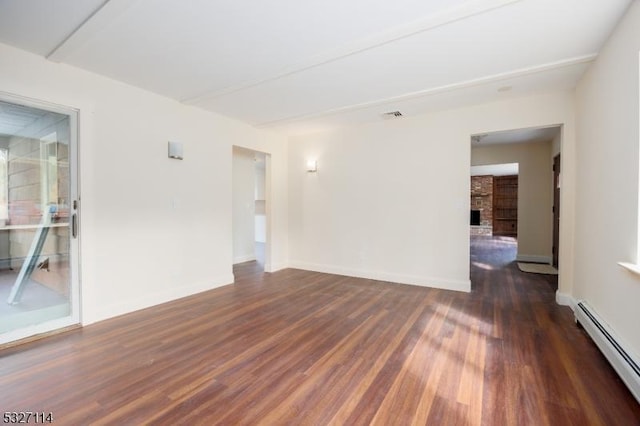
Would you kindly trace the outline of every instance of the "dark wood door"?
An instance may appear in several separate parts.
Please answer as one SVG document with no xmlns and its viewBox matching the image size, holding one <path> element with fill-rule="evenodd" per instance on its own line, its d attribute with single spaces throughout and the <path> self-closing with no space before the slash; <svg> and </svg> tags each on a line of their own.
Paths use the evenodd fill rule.
<svg viewBox="0 0 640 426">
<path fill-rule="evenodd" d="M 553 216 L 553 235 L 552 258 L 553 266 L 558 267 L 559 263 L 559 237 L 560 215 L 560 153 L 554 157 L 553 170 L 554 176 L 553 180 L 554 184 L 554 193 Z"/>
<path fill-rule="evenodd" d="M 496 176 L 494 179 L 493 202 L 493 235 L 517 236 L 517 210 L 518 192 L 518 175 L 512 175 L 510 176 Z"/>
</svg>

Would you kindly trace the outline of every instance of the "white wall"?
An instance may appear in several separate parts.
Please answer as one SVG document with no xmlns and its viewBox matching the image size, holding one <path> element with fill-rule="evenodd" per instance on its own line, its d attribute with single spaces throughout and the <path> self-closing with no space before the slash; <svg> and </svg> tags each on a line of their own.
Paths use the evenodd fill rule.
<svg viewBox="0 0 640 426">
<path fill-rule="evenodd" d="M 539 142 L 535 143 L 501 144 L 473 147 L 471 154 L 471 164 L 475 166 L 506 163 L 519 163 L 518 184 L 518 260 L 550 263 L 552 251 L 552 215 L 553 195 L 551 191 L 553 174 L 549 161 L 551 153 L 551 142 Z"/>
<path fill-rule="evenodd" d="M 639 311 L 640 291 L 640 276 L 634 275 L 615 264 L 620 261 L 637 263 L 638 259 L 638 229 L 639 99 L 640 4 L 634 1 L 627 14 L 603 48 L 596 62 L 587 72 L 576 89 L 577 123 L 577 193 L 575 287 L 572 295 L 578 299 L 586 299 L 600 315 L 635 352 L 640 355 Z"/>
<path fill-rule="evenodd" d="M 34 55 L 0 44 L 0 89 L 15 94 L 80 109 L 81 240 L 83 323 L 88 323 L 232 282 L 232 144 L 270 153 L 272 164 L 269 189 L 271 193 L 271 260 L 273 270 L 287 265 L 287 171 L 286 138 L 252 128 L 244 124 L 66 65 L 52 63 Z M 184 145 L 184 161 L 167 159 L 167 140 L 181 141 Z"/>
<path fill-rule="evenodd" d="M 290 141 L 289 158 L 290 241 L 291 265 L 300 268 L 382 279 L 391 281 L 461 290 L 469 290 L 469 200 L 470 134 L 558 124 L 564 124 L 564 139 L 573 143 L 573 100 L 570 93 L 558 93 L 535 96 L 377 123 L 335 131 L 296 137 Z M 312 157 L 318 159 L 318 173 L 305 173 L 305 160 Z M 570 274 L 568 272 L 560 286 L 570 288 Z M 572 185 L 571 173 L 567 173 L 567 186 Z"/>
<path fill-rule="evenodd" d="M 256 174 L 254 156 L 254 152 L 243 148 L 233 147 L 233 212 L 232 216 L 233 230 L 233 263 L 240 263 L 256 259 L 255 250 L 255 186 Z"/>
</svg>

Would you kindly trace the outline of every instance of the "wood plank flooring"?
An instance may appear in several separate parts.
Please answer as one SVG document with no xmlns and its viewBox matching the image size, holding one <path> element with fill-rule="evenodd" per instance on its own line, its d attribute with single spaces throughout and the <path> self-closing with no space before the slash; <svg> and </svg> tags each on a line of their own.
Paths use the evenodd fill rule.
<svg viewBox="0 0 640 426">
<path fill-rule="evenodd" d="M 235 284 L 0 352 L 0 411 L 51 411 L 56 424 L 133 424 L 392 425 L 452 424 L 469 425 L 640 425 L 640 407 L 584 332 L 574 325 L 571 309 L 554 304 L 555 281 L 553 277 L 521 273 L 512 261 L 516 244 L 511 239 L 478 237 L 472 240 L 472 293 L 468 294 L 289 269 L 271 274 L 262 274 L 254 261 L 237 267 Z"/>
</svg>

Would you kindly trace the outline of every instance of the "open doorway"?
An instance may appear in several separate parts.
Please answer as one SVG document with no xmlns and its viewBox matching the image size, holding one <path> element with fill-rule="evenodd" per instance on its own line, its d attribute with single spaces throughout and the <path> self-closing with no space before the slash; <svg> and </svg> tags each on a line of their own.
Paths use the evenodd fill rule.
<svg viewBox="0 0 640 426">
<path fill-rule="evenodd" d="M 504 164 L 498 164 L 475 166 L 471 166 L 470 217 L 471 235 L 493 235 L 517 237 L 518 207 L 518 173 L 519 167 L 518 163 L 508 163 Z"/>
<path fill-rule="evenodd" d="M 256 256 L 256 261 L 261 265 L 264 271 L 265 259 L 265 248 L 267 240 L 266 219 L 266 153 L 255 152 L 254 160 L 255 170 L 255 186 L 254 190 L 255 194 L 254 231 L 254 245 Z"/>
<path fill-rule="evenodd" d="M 485 265 L 485 263 L 478 260 L 483 256 L 479 251 L 491 248 L 492 254 L 496 261 L 500 258 L 499 263 L 505 265 L 515 260 L 517 255 L 518 213 L 518 181 L 519 163 L 506 163 L 471 166 L 470 197 L 470 237 L 472 266 Z"/>
<path fill-rule="evenodd" d="M 263 272 L 269 270 L 268 205 L 268 174 L 269 154 L 240 147 L 234 146 L 232 167 L 233 171 L 233 215 L 232 219 L 233 237 L 233 262 L 234 266 L 242 264 L 254 272 Z"/>
<path fill-rule="evenodd" d="M 554 202 L 554 185 L 553 176 L 550 172 L 554 157 L 560 151 L 561 125 L 502 131 L 471 136 L 471 216 L 475 221 L 471 228 L 471 270 L 482 264 L 490 264 L 493 269 L 498 268 L 531 269 L 549 271 L 549 275 L 557 275 L 557 270 L 552 267 L 553 259 L 554 220 L 552 210 Z M 487 188 L 489 184 L 492 190 L 481 189 L 479 194 L 473 194 L 474 188 Z M 472 212 L 481 205 L 484 211 Z M 483 241 L 488 244 L 478 244 Z"/>
</svg>

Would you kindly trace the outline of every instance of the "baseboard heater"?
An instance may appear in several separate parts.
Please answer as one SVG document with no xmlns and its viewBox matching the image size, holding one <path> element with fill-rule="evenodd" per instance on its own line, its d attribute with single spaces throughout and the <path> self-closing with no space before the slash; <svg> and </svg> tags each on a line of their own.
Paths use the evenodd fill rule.
<svg viewBox="0 0 640 426">
<path fill-rule="evenodd" d="M 638 402 L 640 402 L 640 367 L 638 361 L 626 350 L 618 339 L 614 335 L 606 324 L 602 321 L 591 307 L 585 301 L 581 301 L 576 305 L 575 314 L 575 320 L 584 328 L 624 382 Z"/>
</svg>

